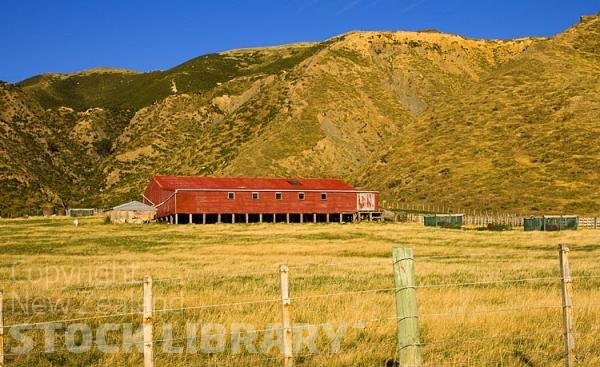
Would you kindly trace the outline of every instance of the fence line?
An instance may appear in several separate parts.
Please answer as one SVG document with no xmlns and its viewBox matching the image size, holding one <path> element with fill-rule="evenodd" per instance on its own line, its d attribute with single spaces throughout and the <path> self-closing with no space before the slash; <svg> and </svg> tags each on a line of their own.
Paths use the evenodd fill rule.
<svg viewBox="0 0 600 367">
<path fill-rule="evenodd" d="M 358 265 L 387 265 L 391 264 L 391 260 L 386 258 L 387 259 L 382 259 L 363 261 L 340 262 L 338 263 L 312 263 L 297 265 L 289 265 L 289 269 L 295 269 L 313 267 L 330 267 Z"/>
<path fill-rule="evenodd" d="M 119 283 L 111 283 L 104 285 L 87 285 L 74 287 L 68 286 L 60 286 L 48 288 L 44 287 L 43 291 L 61 291 L 84 290 L 108 290 L 128 286 L 138 286 L 144 283 L 138 280 Z M 496 280 L 476 282 L 460 283 L 451 283 L 429 284 L 417 285 L 421 288 L 434 287 L 478 285 L 488 284 L 521 282 L 541 280 L 560 280 L 560 277 L 541 277 L 539 278 L 525 278 L 510 280 Z M 375 262 L 353 262 L 331 263 L 322 263 L 324 264 L 313 263 L 305 265 L 291 266 L 289 268 L 301 268 L 327 266 L 343 266 L 372 264 L 379 265 L 387 265 L 392 264 L 390 260 Z M 480 256 L 450 256 L 452 255 L 429 256 L 425 255 L 417 258 L 421 260 L 435 259 L 470 258 L 480 258 Z M 158 279 L 153 279 L 153 283 L 184 282 L 195 282 L 195 279 L 187 278 L 160 278 Z M 201 273 L 198 275 L 228 276 L 232 277 L 237 276 L 242 276 L 245 274 L 255 274 L 251 272 L 252 273 L 239 273 L 235 274 L 225 273 Z M 600 275 L 596 276 L 573 276 L 572 279 L 585 279 L 600 278 Z M 261 272 L 256 272 L 256 274 L 273 275 L 273 271 L 263 271 Z M 10 286 L 11 282 L 3 284 Z M 36 289 L 32 285 L 31 289 Z M 21 289 L 23 285 L 19 284 Z M 360 293 L 365 291 L 356 291 Z"/>
<path fill-rule="evenodd" d="M 578 305 L 575 303 L 574 305 L 573 303 L 573 308 L 578 308 L 582 309 L 591 308 L 600 308 L 600 304 L 588 304 Z"/>
<path fill-rule="evenodd" d="M 591 229 L 600 229 L 600 217 L 578 217 L 578 228 Z"/>
<path fill-rule="evenodd" d="M 132 280 L 121 282 L 108 282 L 104 284 L 89 284 L 73 286 L 66 286 L 44 287 L 44 291 L 59 291 L 82 290 L 101 290 L 135 285 L 136 286 L 143 284 L 143 279 L 132 279 Z M 331 263 L 311 263 L 295 265 L 290 265 L 289 268 L 297 269 L 315 267 L 340 267 L 358 265 L 384 265 L 392 263 L 389 259 L 381 259 L 366 261 L 355 261 Z M 278 275 L 271 270 L 262 268 L 262 270 L 252 271 L 245 271 L 236 273 L 226 272 L 221 273 L 217 272 L 206 272 L 194 273 L 193 275 L 201 277 L 204 276 L 209 276 L 232 277 L 254 275 L 266 275 L 273 276 Z M 197 281 L 196 279 L 190 278 L 189 274 L 184 277 L 177 277 L 153 279 L 153 283 L 184 282 Z M 39 283 L 23 281 L 25 283 L 17 283 L 16 287 L 22 288 L 24 285 L 33 288 Z M 10 281 L 0 281 L 0 284 L 9 287 L 16 282 Z M 7 262 L 7 266 L 13 263 Z M 447 256 L 439 256 L 442 258 Z"/>
<path fill-rule="evenodd" d="M 245 301 L 240 302 L 228 303 L 216 304 L 204 305 L 185 307 L 173 309 L 169 308 L 170 309 L 164 309 L 154 310 L 158 313 L 171 312 L 178 312 L 190 310 L 206 309 L 211 308 L 236 307 L 237 306 L 250 305 L 272 303 L 276 303 L 281 300 L 275 299 L 269 299 L 267 300 Z"/>
<path fill-rule="evenodd" d="M 560 277 L 540 277 L 536 278 L 526 278 L 507 280 L 495 280 L 475 282 L 455 283 L 426 284 L 422 285 L 417 285 L 416 288 L 434 288 L 457 287 L 477 285 L 484 285 L 503 284 L 518 283 L 534 281 L 551 280 L 560 280 Z"/>
<path fill-rule="evenodd" d="M 562 305 L 541 305 L 537 306 L 523 305 L 518 307 L 477 310 L 470 309 L 464 312 L 426 313 L 417 316 L 421 318 L 448 317 L 463 315 L 519 312 L 536 310 L 561 309 Z M 477 285 L 489 285 L 564 280 L 564 277 L 531 277 L 533 278 L 502 279 L 474 282 L 428 284 L 416 285 L 415 288 L 436 288 L 467 287 Z M 268 299 L 201 305 L 185 307 L 174 309 L 157 309 L 152 311 L 156 313 L 176 312 L 188 310 L 195 310 L 213 308 L 232 307 L 280 302 L 282 299 Z M 32 323 L 20 323 L 4 326 L 5 330 L 13 327 L 36 326 L 57 323 L 67 323 L 126 316 L 143 315 L 144 311 L 113 314 L 106 314 L 83 317 Z M 320 294 L 304 295 L 288 298 L 292 300 L 301 300 L 373 293 L 398 291 L 397 286 L 387 288 L 378 288 Z M 354 322 L 370 323 L 383 321 L 400 320 L 397 316 L 362 320 L 355 320 Z M 574 309 L 591 309 L 600 308 L 600 303 L 586 303 L 581 305 L 573 304 Z M 316 266 L 335 266 L 348 263 L 325 263 L 323 264 L 303 264 L 290 269 Z M 442 339 L 420 344 L 418 345 L 438 344 L 451 341 L 465 341 L 470 338 L 461 339 Z M 589 275 L 575 276 L 570 278 L 575 280 L 592 279 L 600 278 L 600 275 L 591 274 Z M 151 342 L 162 343 L 169 341 L 187 340 L 190 338 L 167 338 L 165 339 L 151 339 Z M 191 279 L 171 278 L 164 278 L 163 281 L 167 282 L 172 280 L 187 281 Z M 248 331 L 256 333 L 275 330 L 272 328 Z M 480 337 L 477 339 L 498 338 L 503 336 Z M 423 259 L 436 258 L 436 256 L 428 257 L 424 255 Z M 586 333 L 598 329 L 597 327 L 586 331 Z M 8 356 L 18 356 L 14 354 L 4 354 Z M 223 335 L 232 335 L 231 331 Z M 133 342 L 129 344 L 140 344 L 140 342 Z M 445 254 L 439 257 L 448 258 Z M 361 265 L 365 262 L 356 262 Z M 127 282 L 128 285 L 135 284 Z M 292 324 L 291 328 L 296 328 Z"/>
<path fill-rule="evenodd" d="M 513 227 L 523 227 L 523 220 L 529 216 L 522 216 L 514 214 L 482 215 L 467 215 L 463 214 L 463 225 L 482 226 L 486 226 L 492 224 L 498 224 L 507 225 Z M 399 222 L 417 223 L 424 224 L 424 216 L 429 213 L 399 213 L 395 215 L 395 220 Z"/>
<path fill-rule="evenodd" d="M 96 290 L 100 290 L 130 286 L 138 286 L 143 284 L 143 280 L 134 279 L 129 281 L 119 282 L 109 282 L 106 284 L 94 284 L 70 286 L 43 287 L 44 291 Z M 295 265 L 289 265 L 289 269 L 298 269 L 314 267 L 340 267 L 358 265 L 392 265 L 391 259 L 382 259 L 363 261 L 335 262 L 315 263 L 311 263 Z M 488 257 L 497 258 L 497 255 L 485 253 L 484 254 L 462 255 L 420 255 L 416 257 L 419 261 L 437 259 L 480 259 L 487 256 Z M 211 276 L 232 277 L 250 275 L 263 275 L 276 276 L 277 274 L 272 270 L 262 270 L 254 272 L 225 273 L 213 272 L 203 272 L 192 274 L 199 276 Z M 184 282 L 196 282 L 197 280 L 187 276 L 185 277 L 174 277 L 153 279 L 153 283 Z M 561 277 L 548 277 L 546 278 L 536 278 L 509 280 L 504 282 L 513 282 L 533 280 L 557 280 Z M 447 286 L 473 285 L 480 282 L 474 283 L 458 283 L 440 284 L 440 286 Z M 600 278 L 600 274 L 595 276 L 572 276 L 573 279 L 587 279 Z M 28 285 L 32 288 L 38 283 L 23 282 L 23 284 L 19 283 L 17 287 L 21 288 Z M 15 282 L 3 281 L 0 284 L 6 287 L 10 287 Z M 423 287 L 428 285 L 420 285 Z"/>
<path fill-rule="evenodd" d="M 0 290 L 0 367 L 4 367 L 5 365 L 4 344 L 4 315 L 3 317 L 4 310 L 3 291 L 1 288 Z"/>
<path fill-rule="evenodd" d="M 562 309 L 562 306 L 550 305 L 545 305 L 541 306 L 527 306 L 507 308 L 497 309 L 492 309 L 476 311 L 454 312 L 442 313 L 420 314 L 420 317 L 440 317 L 461 316 L 473 314 L 484 314 L 501 313 L 505 313 L 525 311 L 535 310 L 550 309 Z"/>
<path fill-rule="evenodd" d="M 138 286 L 144 283 L 143 281 L 134 280 L 128 281 L 115 283 L 111 282 L 103 285 L 91 285 L 65 286 L 47 287 L 43 287 L 43 291 L 67 291 L 90 290 L 110 290 L 116 288 L 123 288 L 129 286 Z M 29 285 L 31 289 L 35 289 L 35 285 L 39 283 L 27 282 L 15 284 L 15 287 L 22 289 L 25 286 Z M 168 278 L 163 279 L 157 279 L 156 282 L 166 282 L 171 281 L 174 279 Z M 14 282 L 7 282 L 2 285 L 9 286 Z M 181 277 L 177 279 L 182 280 Z"/>
<path fill-rule="evenodd" d="M 600 278 L 600 275 L 593 275 L 591 276 L 573 276 L 570 278 L 575 279 L 596 279 Z"/>
<path fill-rule="evenodd" d="M 427 284 L 417 285 L 414 287 L 423 289 L 430 288 L 465 287 L 476 285 L 483 285 L 506 284 L 541 281 L 552 280 L 561 280 L 561 277 L 536 277 L 534 278 L 523 278 L 507 280 L 495 280 L 476 282 L 450 283 Z M 280 299 L 265 299 L 235 302 L 210 304 L 176 308 L 155 309 L 154 313 L 177 312 L 192 310 L 215 308 L 234 307 L 248 305 L 275 303 L 280 302 Z M 63 319 L 43 322 L 21 323 L 9 325 L 5 325 L 4 328 L 10 328 L 16 326 L 34 326 L 55 323 L 67 323 L 77 321 L 82 321 L 127 316 L 139 315 L 143 313 L 142 311 L 135 311 L 133 312 L 110 314 L 103 314 L 79 318 Z M 389 287 L 385 288 L 379 288 L 359 290 L 296 296 L 297 297 L 290 297 L 291 300 L 302 300 L 353 295 L 398 291 L 399 289 L 395 287 Z M 574 308 L 593 308 L 600 307 L 600 304 L 574 304 Z M 593 279 L 600 278 L 600 274 L 590 276 L 580 276 L 572 277 L 572 279 Z M 423 314 L 420 316 L 461 315 L 464 313 L 439 313 L 437 314 Z M 520 308 L 508 308 L 507 311 Z M 547 308 L 553 306 L 543 306 L 540 308 Z M 556 306 L 559 308 L 563 306 Z"/>
<path fill-rule="evenodd" d="M 585 334 L 590 332 L 599 331 L 600 331 L 600 326 L 596 326 L 586 330 L 585 332 L 577 331 L 573 332 L 576 334 Z"/>
<path fill-rule="evenodd" d="M 527 215 L 512 213 L 504 213 L 473 210 L 456 210 L 445 206 L 423 205 L 414 205 L 402 204 L 397 202 L 382 202 L 382 208 L 396 212 L 394 215 L 394 220 L 399 222 L 424 223 L 423 215 L 432 214 L 449 214 L 454 213 L 463 215 L 463 224 L 475 226 L 499 225 L 507 225 L 513 227 L 523 227 L 524 219 L 531 217 L 533 215 Z M 577 216 L 577 227 L 580 229 L 600 229 L 600 217 Z"/>
<path fill-rule="evenodd" d="M 531 332 L 526 334 L 521 334 L 517 335 L 511 334 L 496 334 L 492 336 L 481 336 L 465 338 L 457 338 L 439 339 L 422 343 L 420 344 L 424 346 L 451 343 L 476 342 L 484 340 L 501 339 L 506 339 L 517 340 L 521 338 L 531 336 Z M 544 331 L 541 332 L 536 330 L 536 335 L 542 334 L 543 335 L 553 335 L 557 336 L 560 335 L 560 332 L 556 332 Z"/>
<path fill-rule="evenodd" d="M 126 316 L 140 315 L 144 313 L 140 311 L 141 312 L 134 312 L 114 314 L 103 315 L 99 315 L 87 317 L 67 319 L 61 319 L 57 320 L 40 322 L 24 323 L 15 324 L 9 325 L 5 325 L 4 328 L 7 329 L 14 327 L 36 326 L 42 325 L 46 325 L 56 323 L 67 323 L 81 321 L 102 319 L 119 317 Z"/>
<path fill-rule="evenodd" d="M 353 295 L 371 293 L 377 293 L 381 292 L 394 291 L 398 289 L 394 287 L 389 288 L 385 288 L 371 289 L 355 291 L 348 291 L 332 293 L 321 294 L 307 295 L 303 296 L 291 297 L 291 300 L 302 300 L 319 298 L 336 297 L 348 295 Z"/>
</svg>

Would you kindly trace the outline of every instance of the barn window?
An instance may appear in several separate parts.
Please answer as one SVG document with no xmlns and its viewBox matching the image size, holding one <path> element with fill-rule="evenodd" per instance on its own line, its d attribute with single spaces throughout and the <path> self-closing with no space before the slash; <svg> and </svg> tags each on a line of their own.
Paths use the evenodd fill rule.
<svg viewBox="0 0 600 367">
<path fill-rule="evenodd" d="M 259 198 L 259 193 L 257 192 L 252 192 L 252 199 L 254 200 L 258 200 Z"/>
<path fill-rule="evenodd" d="M 304 192 L 300 192 L 299 194 L 298 192 L 298 199 L 301 200 L 305 200 L 305 194 Z"/>
<path fill-rule="evenodd" d="M 227 198 L 230 200 L 234 200 L 235 198 L 235 193 L 233 192 L 228 192 L 227 194 Z"/>
<path fill-rule="evenodd" d="M 275 195 L 276 200 L 282 200 L 282 193 L 280 192 L 276 192 Z"/>
<path fill-rule="evenodd" d="M 321 200 L 327 200 L 327 193 L 321 193 Z"/>
</svg>

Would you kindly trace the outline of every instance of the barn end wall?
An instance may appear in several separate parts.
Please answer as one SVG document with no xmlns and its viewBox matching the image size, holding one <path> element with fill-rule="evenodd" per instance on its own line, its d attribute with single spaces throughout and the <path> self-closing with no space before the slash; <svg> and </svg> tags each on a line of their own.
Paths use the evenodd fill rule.
<svg viewBox="0 0 600 367">
<path fill-rule="evenodd" d="M 173 213 L 175 209 L 174 201 L 173 200 L 175 191 L 162 188 L 156 181 L 157 180 L 152 179 L 143 194 L 143 203 L 149 205 L 157 207 L 157 217 L 161 217 L 170 213 Z"/>
</svg>

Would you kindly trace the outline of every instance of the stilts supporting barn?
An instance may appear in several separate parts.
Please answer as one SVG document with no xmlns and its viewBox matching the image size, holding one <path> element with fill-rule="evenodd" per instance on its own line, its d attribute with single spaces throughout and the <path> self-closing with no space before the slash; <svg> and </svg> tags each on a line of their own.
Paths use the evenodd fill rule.
<svg viewBox="0 0 600 367">
<path fill-rule="evenodd" d="M 358 190 L 339 179 L 322 179 L 248 178 L 227 178 L 180 176 L 153 176 L 143 194 L 144 203 L 153 206 L 157 209 L 156 219 L 176 224 L 241 223 L 259 223 L 348 222 L 364 220 L 379 220 L 381 216 L 378 201 L 378 192 Z"/>
</svg>

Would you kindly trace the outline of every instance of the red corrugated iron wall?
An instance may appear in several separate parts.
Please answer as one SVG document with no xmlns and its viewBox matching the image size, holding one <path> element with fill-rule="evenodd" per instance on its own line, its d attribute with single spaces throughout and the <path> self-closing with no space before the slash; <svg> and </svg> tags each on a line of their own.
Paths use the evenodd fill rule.
<svg viewBox="0 0 600 367">
<path fill-rule="evenodd" d="M 300 192 L 254 191 L 258 197 L 254 199 L 252 191 L 231 191 L 180 191 L 176 194 L 177 200 L 176 212 L 181 213 L 309 213 L 350 213 L 356 211 L 356 192 L 303 192 L 304 199 L 299 198 Z M 228 192 L 233 193 L 233 199 L 228 199 Z M 281 193 L 281 199 L 277 198 L 277 193 Z M 327 197 L 323 200 L 322 194 Z"/>
</svg>

